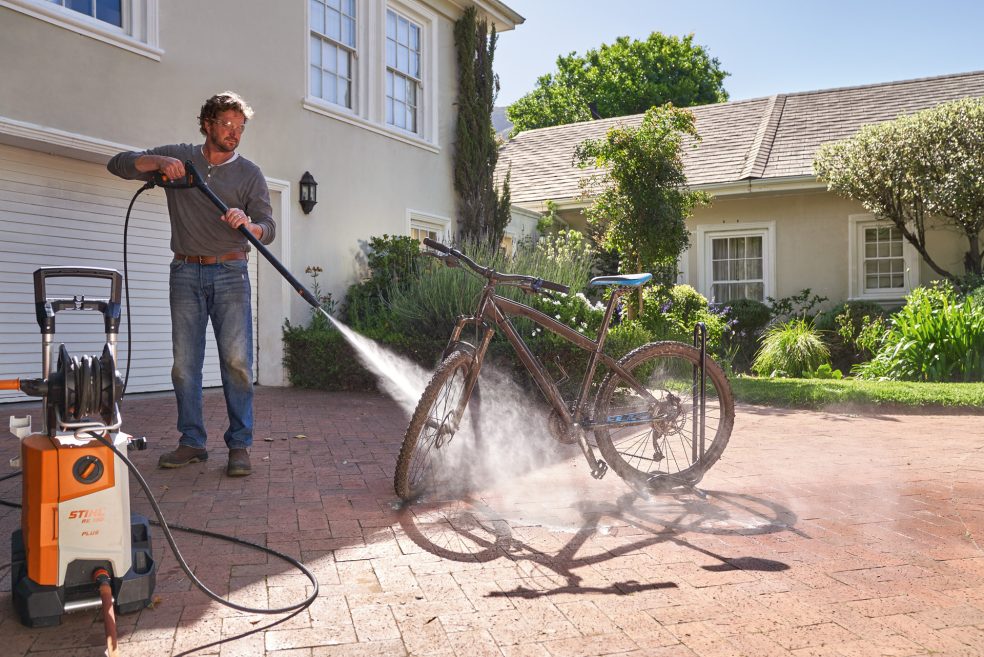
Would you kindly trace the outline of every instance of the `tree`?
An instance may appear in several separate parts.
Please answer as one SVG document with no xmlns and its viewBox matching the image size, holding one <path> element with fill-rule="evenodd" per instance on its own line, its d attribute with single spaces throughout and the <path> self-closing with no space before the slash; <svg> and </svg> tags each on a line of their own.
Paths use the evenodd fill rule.
<svg viewBox="0 0 984 657">
<path fill-rule="evenodd" d="M 459 238 L 485 240 L 496 246 L 501 243 L 504 230 L 510 218 L 509 176 L 507 172 L 501 195 L 495 186 L 494 173 L 498 157 L 498 147 L 491 117 L 499 82 L 493 71 L 493 60 L 497 37 L 494 26 L 489 34 L 486 20 L 478 21 L 476 7 L 470 6 L 455 24 L 454 30 L 458 67 L 458 108 L 454 162 L 454 188 L 458 196 L 458 210 Z"/>
<path fill-rule="evenodd" d="M 621 270 L 639 273 L 647 269 L 665 273 L 663 282 L 672 283 L 675 278 L 677 258 L 690 245 L 686 221 L 696 207 L 710 201 L 706 194 L 687 190 L 681 151 L 685 136 L 699 142 L 692 112 L 666 105 L 652 108 L 645 113 L 640 127 L 614 126 L 603 139 L 585 141 L 576 148 L 575 160 L 582 167 L 594 164 L 601 172 L 587 181 L 587 191 L 595 199 L 586 212 L 589 223 L 603 228 L 605 245 L 619 252 Z"/>
<path fill-rule="evenodd" d="M 670 102 L 679 107 L 684 107 L 726 101 L 728 96 L 723 87 L 723 80 L 728 74 L 720 69 L 719 61 L 709 56 L 704 47 L 693 44 L 693 34 L 680 38 L 654 32 L 644 41 L 620 37 L 611 45 L 604 44 L 597 50 L 589 50 L 583 58 L 573 52 L 557 58 L 557 72 L 540 77 L 534 90 L 507 108 L 507 116 L 514 126 L 513 134 L 530 129 L 590 120 L 594 109 L 598 119 L 643 113 L 652 107 Z"/>
<path fill-rule="evenodd" d="M 928 253 L 926 237 L 933 219 L 962 233 L 969 245 L 963 259 L 965 273 L 979 278 L 982 273 L 982 233 L 984 229 L 984 99 L 965 99 L 948 103 L 888 122 L 864 127 L 848 139 L 822 145 L 813 164 L 818 177 L 827 183 L 829 189 L 857 201 L 870 212 L 894 224 L 937 274 L 959 285 L 960 276 L 944 268 Z"/>
</svg>

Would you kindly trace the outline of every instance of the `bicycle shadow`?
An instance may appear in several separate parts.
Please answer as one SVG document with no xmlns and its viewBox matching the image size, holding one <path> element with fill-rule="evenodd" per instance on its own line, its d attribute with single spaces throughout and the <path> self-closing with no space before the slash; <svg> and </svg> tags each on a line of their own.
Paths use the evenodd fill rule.
<svg viewBox="0 0 984 657">
<path fill-rule="evenodd" d="M 651 590 L 677 588 L 673 581 L 642 582 L 628 578 L 598 587 L 575 571 L 610 561 L 665 543 L 672 543 L 710 557 L 718 562 L 700 567 L 707 572 L 747 571 L 778 572 L 790 568 L 785 562 L 751 555 L 722 555 L 683 537 L 689 533 L 725 536 L 745 536 L 789 531 L 803 535 L 795 527 L 798 518 L 791 510 L 769 500 L 751 495 L 708 490 L 702 494 L 690 493 L 649 497 L 633 492 L 625 493 L 613 502 L 588 500 L 575 503 L 571 510 L 581 520 L 569 539 L 553 551 L 536 545 L 536 538 L 524 539 L 519 536 L 545 528 L 510 519 L 509 509 L 497 510 L 496 500 L 472 494 L 455 501 L 406 506 L 399 512 L 399 524 L 406 536 L 422 550 L 447 560 L 490 563 L 499 559 L 526 563 L 529 572 L 524 582 L 509 590 L 491 592 L 488 597 L 518 597 L 530 599 L 567 593 L 625 595 Z M 594 538 L 620 534 L 627 536 L 615 544 L 602 547 L 592 544 Z"/>
</svg>

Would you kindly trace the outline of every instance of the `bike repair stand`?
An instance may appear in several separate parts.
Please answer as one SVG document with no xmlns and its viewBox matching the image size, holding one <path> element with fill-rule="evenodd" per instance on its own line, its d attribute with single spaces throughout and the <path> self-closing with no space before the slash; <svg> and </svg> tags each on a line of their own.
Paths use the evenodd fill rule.
<svg viewBox="0 0 984 657">
<path fill-rule="evenodd" d="M 692 448 L 692 463 L 697 463 L 704 453 L 705 443 L 706 378 L 705 374 L 707 330 L 704 322 L 697 322 L 694 327 L 693 338 L 694 347 L 698 349 L 700 353 L 699 363 L 694 369 L 692 418 L 693 434 L 694 438 Z M 686 487 L 702 499 L 706 499 L 708 495 L 694 484 Z"/>
</svg>

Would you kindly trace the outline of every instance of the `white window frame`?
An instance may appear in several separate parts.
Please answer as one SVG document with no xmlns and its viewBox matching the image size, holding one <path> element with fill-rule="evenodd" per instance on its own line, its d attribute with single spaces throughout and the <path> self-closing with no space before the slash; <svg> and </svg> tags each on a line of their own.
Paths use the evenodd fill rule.
<svg viewBox="0 0 984 657">
<path fill-rule="evenodd" d="M 507 227 L 503 232 L 503 238 L 500 244 L 500 248 L 505 248 L 505 255 L 510 258 L 515 255 L 520 238 L 518 233 L 513 229 Z M 506 248 L 506 239 L 510 239 L 508 248 Z"/>
<path fill-rule="evenodd" d="M 438 133 L 439 119 L 439 105 L 438 54 L 440 50 L 439 32 L 440 22 L 436 12 L 417 0 L 358 0 L 356 38 L 359 49 L 353 68 L 354 84 L 352 109 L 325 101 L 310 94 L 310 3 L 305 1 L 304 41 L 305 45 L 305 69 L 302 107 L 313 112 L 434 153 L 440 153 L 441 147 Z M 421 86 L 418 97 L 418 131 L 414 133 L 386 124 L 385 107 L 386 93 L 385 24 L 387 8 L 415 21 L 422 29 L 421 40 Z"/>
<path fill-rule="evenodd" d="M 164 52 L 159 46 L 159 25 L 158 0 L 122 0 L 121 5 L 123 26 L 119 27 L 46 0 L 0 0 L 0 7 L 5 7 L 76 33 L 146 57 L 159 62 Z"/>
<path fill-rule="evenodd" d="M 311 40 L 316 37 L 314 28 L 311 24 L 311 1 L 307 2 L 306 22 L 308 27 L 308 40 L 306 46 L 306 51 L 308 55 L 308 67 L 306 76 L 307 86 L 306 96 L 344 111 L 353 111 L 356 106 L 358 96 L 358 82 L 364 76 L 359 69 L 359 57 L 360 45 L 364 40 L 360 27 L 365 22 L 360 15 L 361 8 L 365 5 L 356 0 L 354 4 L 355 8 L 355 25 L 353 37 L 354 44 L 350 46 L 340 39 L 335 39 L 324 33 L 317 31 L 317 38 L 330 43 L 340 50 L 350 54 L 349 71 L 348 69 L 350 83 L 349 96 L 349 104 L 336 101 L 331 101 L 311 94 Z M 324 10 L 328 12 L 328 6 Z"/>
<path fill-rule="evenodd" d="M 413 229 L 435 232 L 437 241 L 442 242 L 447 242 L 450 235 L 451 218 L 411 209 L 407 211 L 406 219 L 407 235 L 413 237 Z"/>
<path fill-rule="evenodd" d="M 901 300 L 918 286 L 920 278 L 919 264 L 921 259 L 915 248 L 903 236 L 902 255 L 905 265 L 903 275 L 904 284 L 903 288 L 873 291 L 868 291 L 865 287 L 864 264 L 865 260 L 863 231 L 867 228 L 876 227 L 894 227 L 891 221 L 878 219 L 874 214 L 855 214 L 848 217 L 849 234 L 848 239 L 849 286 L 848 291 L 849 299 L 856 300 L 885 301 Z"/>
<path fill-rule="evenodd" d="M 387 54 L 385 65 L 384 76 L 386 84 L 384 99 L 386 115 L 384 120 L 387 126 L 417 135 L 420 130 L 420 119 L 422 115 L 423 85 L 423 72 L 426 59 L 423 55 L 423 39 L 424 27 L 410 17 L 387 5 L 385 17 L 385 43 L 388 51 L 391 39 L 389 33 L 390 16 L 392 15 L 396 23 L 394 49 L 397 56 L 397 63 L 392 65 Z M 410 71 L 399 68 L 398 50 L 405 47 L 411 56 L 415 55 L 418 59 L 418 73 L 415 77 Z M 404 44 L 400 42 L 399 21 L 407 22 L 411 34 L 415 29 L 417 33 L 417 50 L 410 50 L 410 43 Z M 397 125 L 396 105 L 401 105 L 403 118 L 412 118 L 412 127 Z M 413 88 L 413 101 L 406 92 L 401 100 L 397 96 L 396 91 L 398 84 L 403 84 L 406 89 Z M 393 118 L 389 117 L 389 107 L 391 100 L 394 107 Z M 391 96 L 389 81 L 391 77 L 394 81 L 393 93 Z"/>
<path fill-rule="evenodd" d="M 710 301 L 715 302 L 711 295 L 711 288 L 713 280 L 712 261 L 712 239 L 757 236 L 762 237 L 763 269 L 763 299 L 775 296 L 776 284 L 776 221 L 764 221 L 762 222 L 744 222 L 731 224 L 698 226 L 696 245 L 699 277 L 698 282 L 698 291 Z"/>
</svg>

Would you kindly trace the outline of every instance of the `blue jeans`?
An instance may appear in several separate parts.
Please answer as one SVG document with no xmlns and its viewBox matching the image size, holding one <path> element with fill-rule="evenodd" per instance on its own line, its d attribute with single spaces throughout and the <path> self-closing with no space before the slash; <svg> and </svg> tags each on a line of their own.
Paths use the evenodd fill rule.
<svg viewBox="0 0 984 657">
<path fill-rule="evenodd" d="M 170 302 L 173 356 L 172 379 L 178 406 L 177 430 L 181 433 L 179 444 L 204 449 L 207 439 L 203 410 L 203 370 L 207 323 L 211 320 L 219 354 L 221 378 L 230 425 L 223 438 L 229 449 L 251 447 L 253 434 L 253 350 L 250 282 L 245 259 L 209 265 L 172 261 L 170 267 Z"/>
</svg>

